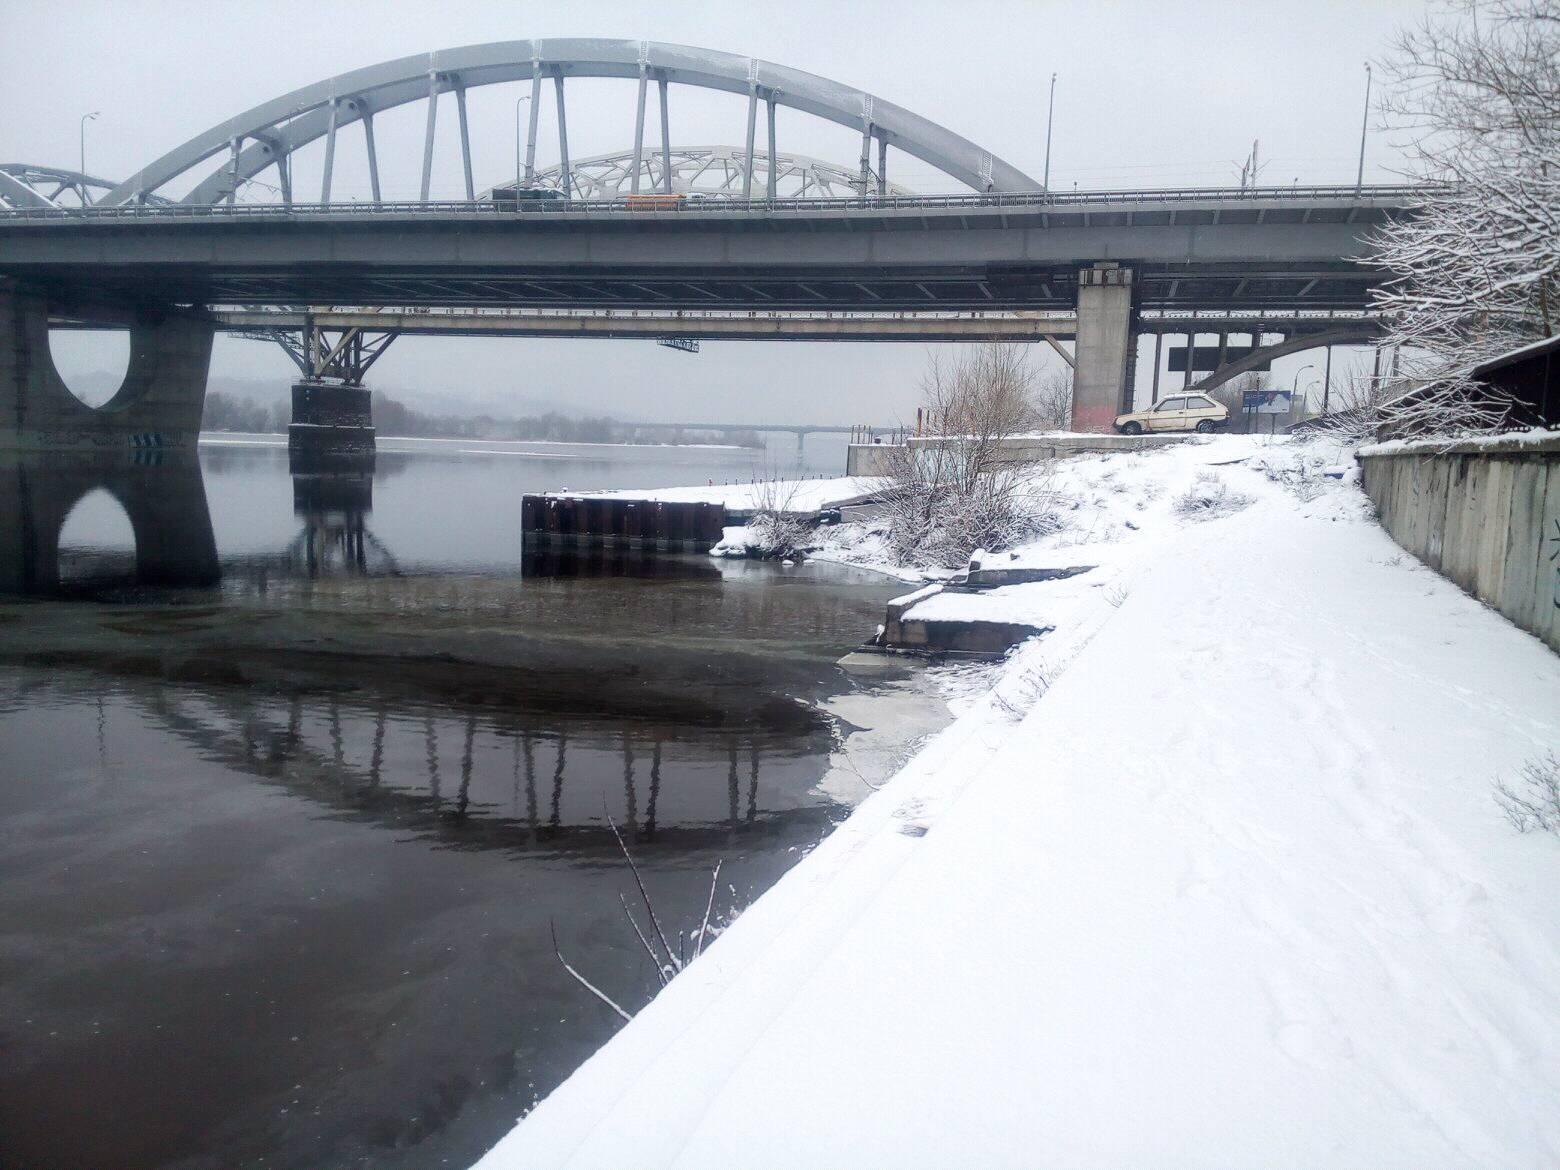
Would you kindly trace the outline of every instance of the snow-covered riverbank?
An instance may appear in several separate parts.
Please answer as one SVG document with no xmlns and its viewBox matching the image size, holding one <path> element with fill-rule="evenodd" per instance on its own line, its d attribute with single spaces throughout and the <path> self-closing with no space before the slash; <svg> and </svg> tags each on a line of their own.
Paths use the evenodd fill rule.
<svg viewBox="0 0 1560 1170">
<path fill-rule="evenodd" d="M 1560 1163 L 1553 1102 L 1560 1099 L 1560 840 L 1514 832 L 1491 797 L 1492 784 L 1560 744 L 1560 658 L 1401 552 L 1378 528 L 1356 486 L 1321 474 L 1334 454 L 1230 438 L 1148 454 L 1077 459 L 1060 465 L 1053 488 L 1076 505 L 1070 525 L 1012 557 L 1012 564 L 1088 563 L 1099 568 L 1064 581 L 1005 587 L 957 604 L 1002 606 L 1057 631 L 1017 649 L 963 713 L 484 1159 L 480 1167 L 989 1166 L 1527 1167 Z"/>
</svg>

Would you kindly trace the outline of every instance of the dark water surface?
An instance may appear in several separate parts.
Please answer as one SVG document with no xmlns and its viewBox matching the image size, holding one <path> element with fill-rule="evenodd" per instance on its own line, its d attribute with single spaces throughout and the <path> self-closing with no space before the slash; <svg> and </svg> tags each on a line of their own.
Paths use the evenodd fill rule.
<svg viewBox="0 0 1560 1170">
<path fill-rule="evenodd" d="M 634 890 L 606 817 L 629 839 L 673 945 L 702 918 L 713 864 L 723 861 L 715 911 L 724 920 L 778 878 L 849 810 L 830 771 L 848 727 L 824 709 L 843 696 L 918 685 L 852 680 L 835 662 L 872 631 L 897 584 L 835 567 L 716 563 L 705 557 L 524 559 L 517 530 L 522 491 L 747 479 L 764 456 L 740 452 L 383 443 L 374 471 L 292 474 L 282 448 L 207 444 L 196 462 L 101 466 L 38 458 L 0 463 L 0 880 L 0 1166 L 53 1168 L 465 1167 L 614 1032 L 618 1021 L 563 973 L 552 946 L 631 1011 L 649 999 L 656 977 L 618 902 Z"/>
</svg>

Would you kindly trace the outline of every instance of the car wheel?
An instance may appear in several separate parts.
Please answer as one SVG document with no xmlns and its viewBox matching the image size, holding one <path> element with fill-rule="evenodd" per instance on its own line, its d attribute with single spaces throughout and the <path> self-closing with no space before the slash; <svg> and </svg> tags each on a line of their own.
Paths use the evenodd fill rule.
<svg viewBox="0 0 1560 1170">
<path fill-rule="evenodd" d="M 1121 428 L 1121 433 L 1127 435 L 1137 435 L 1141 434 L 1143 429 L 1140 423 L 1134 421 L 1124 424 Z"/>
<path fill-rule="evenodd" d="M 1195 428 L 1198 433 L 1211 433 L 1214 429 L 1214 424 L 1212 420 L 1204 419 L 1198 422 Z"/>
</svg>

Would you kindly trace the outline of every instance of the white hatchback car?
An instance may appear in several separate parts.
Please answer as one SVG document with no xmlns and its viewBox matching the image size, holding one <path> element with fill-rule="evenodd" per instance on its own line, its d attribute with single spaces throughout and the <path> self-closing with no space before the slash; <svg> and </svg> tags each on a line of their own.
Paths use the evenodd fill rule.
<svg viewBox="0 0 1560 1170">
<path fill-rule="evenodd" d="M 1208 433 L 1226 426 L 1229 420 L 1228 408 L 1203 395 L 1182 393 L 1162 400 L 1149 410 L 1120 415 L 1114 419 L 1115 429 L 1120 433 L 1134 435 L 1149 432 L 1192 431 Z"/>
</svg>

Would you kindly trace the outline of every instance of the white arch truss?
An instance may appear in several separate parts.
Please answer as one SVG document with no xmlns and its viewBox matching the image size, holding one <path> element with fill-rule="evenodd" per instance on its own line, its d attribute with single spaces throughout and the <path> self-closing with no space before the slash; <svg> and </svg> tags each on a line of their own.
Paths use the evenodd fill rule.
<svg viewBox="0 0 1560 1170">
<path fill-rule="evenodd" d="M 51 208 L 92 205 L 116 186 L 116 182 L 70 170 L 25 163 L 0 163 L 0 208 Z"/>
<path fill-rule="evenodd" d="M 324 138 L 325 160 L 320 203 L 328 202 L 338 132 L 355 122 L 361 125 L 375 200 L 379 198 L 378 168 L 373 133 L 373 115 L 408 103 L 425 101 L 427 110 L 421 197 L 428 198 L 440 95 L 454 93 L 468 198 L 474 198 L 465 97 L 466 90 L 484 85 L 531 80 L 533 97 L 527 155 L 532 179 L 540 86 L 551 77 L 557 96 L 557 125 L 562 172 L 570 174 L 564 85 L 568 78 L 630 78 L 639 82 L 634 154 L 643 156 L 647 86 L 655 81 L 661 98 L 661 151 L 664 161 L 670 150 L 666 100 L 669 85 L 686 85 L 747 96 L 747 158 L 754 157 L 759 103 L 765 104 L 770 154 L 775 154 L 775 108 L 793 108 L 861 133 L 860 183 L 864 193 L 872 173 L 872 145 L 877 143 L 877 192 L 884 193 L 885 158 L 890 144 L 977 191 L 1040 191 L 1040 185 L 1019 170 L 965 138 L 891 102 L 831 80 L 769 62 L 706 49 L 653 42 L 598 39 L 563 39 L 502 42 L 450 49 L 367 67 L 307 86 L 226 120 L 163 156 L 108 192 L 99 202 L 109 205 L 145 200 L 167 184 L 221 156 L 223 160 L 183 198 L 185 203 L 215 203 L 233 199 L 240 185 L 274 165 L 284 202 L 293 202 L 289 157 L 301 147 Z M 744 169 L 743 195 L 754 194 L 752 168 Z"/>
</svg>

